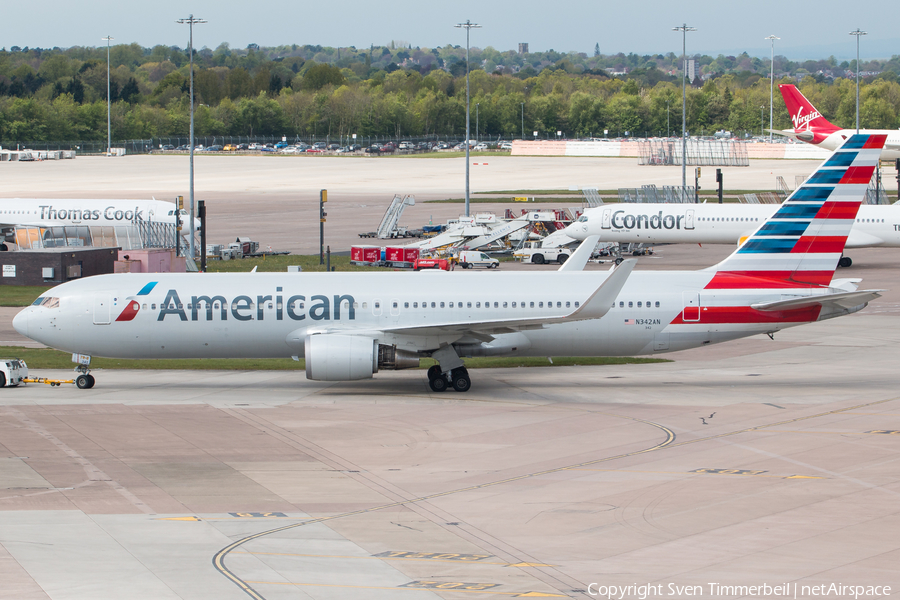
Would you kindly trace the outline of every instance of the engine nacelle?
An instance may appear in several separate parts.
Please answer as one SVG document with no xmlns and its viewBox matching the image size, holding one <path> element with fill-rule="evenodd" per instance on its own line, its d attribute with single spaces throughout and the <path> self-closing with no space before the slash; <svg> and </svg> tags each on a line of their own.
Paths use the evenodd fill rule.
<svg viewBox="0 0 900 600">
<path fill-rule="evenodd" d="M 305 344 L 306 377 L 311 380 L 324 381 L 345 381 L 371 378 L 378 368 L 378 358 L 377 345 L 374 339 L 361 336 L 330 334 L 314 334 L 306 337 Z"/>
</svg>

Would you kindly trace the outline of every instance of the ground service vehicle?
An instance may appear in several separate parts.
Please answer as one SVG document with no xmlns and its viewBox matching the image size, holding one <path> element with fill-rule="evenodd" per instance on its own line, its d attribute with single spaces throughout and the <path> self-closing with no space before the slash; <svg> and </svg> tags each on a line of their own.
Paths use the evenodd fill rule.
<svg viewBox="0 0 900 600">
<path fill-rule="evenodd" d="M 419 258 L 414 263 L 413 269 L 417 271 L 425 269 L 450 270 L 450 260 L 439 258 Z"/>
<path fill-rule="evenodd" d="M 495 268 L 499 267 L 499 261 L 480 251 L 461 251 L 457 257 L 459 265 L 464 269 L 476 267 Z"/>
<path fill-rule="evenodd" d="M 0 387 L 9 387 L 18 386 L 22 381 L 28 377 L 28 369 L 25 361 L 13 358 L 0 358 Z"/>
<path fill-rule="evenodd" d="M 572 252 L 569 248 L 563 247 L 542 248 L 542 241 L 536 241 L 532 242 L 526 242 L 523 247 L 515 252 L 514 256 L 524 262 L 531 262 L 537 264 L 544 264 L 550 262 L 555 262 L 562 264 L 568 259 Z"/>
</svg>

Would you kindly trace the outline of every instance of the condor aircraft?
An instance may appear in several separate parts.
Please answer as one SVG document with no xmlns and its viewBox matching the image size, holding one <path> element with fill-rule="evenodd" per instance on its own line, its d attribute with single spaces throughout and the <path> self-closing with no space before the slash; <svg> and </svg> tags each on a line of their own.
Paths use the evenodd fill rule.
<svg viewBox="0 0 900 600">
<path fill-rule="evenodd" d="M 779 87 L 792 121 L 793 129 L 787 130 L 770 130 L 776 134 L 786 136 L 832 151 L 841 146 L 845 140 L 856 133 L 856 129 L 843 129 L 829 122 L 793 84 L 780 84 Z M 888 160 L 894 160 L 900 158 L 900 130 L 886 130 L 860 129 L 861 134 L 879 134 L 887 137 L 881 159 Z"/>
<path fill-rule="evenodd" d="M 439 361 L 427 373 L 432 391 L 468 391 L 471 381 L 462 356 L 614 356 L 663 353 L 765 333 L 857 312 L 878 295 L 878 290 L 857 290 L 853 280 L 833 279 L 836 266 L 883 145 L 884 135 L 853 136 L 730 256 L 719 264 L 699 271 L 633 271 L 632 259 L 606 274 L 582 270 L 597 238 L 587 239 L 558 272 L 477 273 L 473 271 L 401 273 L 359 273 L 125 274 L 96 276 L 69 282 L 51 289 L 14 317 L 13 326 L 22 334 L 50 346 L 85 356 L 75 383 L 85 389 L 95 384 L 88 368 L 90 355 L 130 358 L 227 357 L 305 357 L 308 379 L 338 381 L 367 379 L 380 370 L 416 367 L 423 356 Z"/>
<path fill-rule="evenodd" d="M 148 221 L 175 224 L 178 209 L 175 203 L 153 200 L 48 199 L 14 198 L 12 199 L 0 199 L 0 231 L 4 235 L 0 240 L 0 251 L 8 250 L 7 243 L 16 243 L 16 228 L 32 228 L 45 230 L 57 227 L 120 226 L 130 225 L 135 221 Z M 187 223 L 189 219 L 187 211 L 180 209 L 185 231 L 189 230 Z M 199 231 L 199 220 L 195 220 L 195 231 Z"/>
<path fill-rule="evenodd" d="M 781 205 L 773 204 L 664 204 L 628 203 L 605 205 L 588 209 L 562 232 L 577 240 L 583 240 L 590 236 L 597 236 L 604 242 L 663 244 L 674 243 L 741 244 L 765 221 L 774 215 Z M 861 205 L 852 226 L 844 248 L 900 247 L 900 204 L 888 205 Z M 852 259 L 848 256 L 841 256 L 839 263 L 841 267 L 851 267 Z"/>
</svg>

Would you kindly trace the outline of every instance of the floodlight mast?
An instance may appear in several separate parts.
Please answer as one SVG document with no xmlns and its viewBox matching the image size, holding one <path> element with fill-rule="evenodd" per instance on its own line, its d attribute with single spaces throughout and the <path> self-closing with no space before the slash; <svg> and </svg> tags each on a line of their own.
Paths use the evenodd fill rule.
<svg viewBox="0 0 900 600">
<path fill-rule="evenodd" d="M 763 39 L 771 40 L 771 59 L 770 82 L 770 137 L 769 142 L 772 143 L 773 139 L 773 102 L 774 94 L 773 96 L 774 84 L 774 40 L 782 39 L 774 35 L 770 35 Z"/>
<path fill-rule="evenodd" d="M 194 25 L 208 22 L 198 18 L 194 18 L 192 14 L 186 19 L 178 19 L 176 23 L 189 25 L 189 42 L 190 86 L 190 127 L 189 140 L 190 144 L 189 153 L 189 182 L 190 224 L 189 229 L 191 233 L 189 239 L 189 247 L 191 259 L 195 261 L 196 255 L 194 236 L 195 210 L 194 191 L 194 100 L 193 75 L 193 62 L 192 29 Z"/>
<path fill-rule="evenodd" d="M 859 59 L 859 40 L 861 35 L 867 35 L 867 32 L 863 31 L 858 28 L 857 30 L 849 32 L 850 35 L 856 36 L 857 44 L 856 77 L 856 133 L 859 134 L 860 125 L 859 120 L 859 76 L 860 72 Z"/>
<path fill-rule="evenodd" d="M 682 105 L 683 109 L 682 124 L 682 194 L 684 194 L 686 189 L 686 73 L 687 69 L 686 48 L 686 32 L 696 31 L 696 28 L 684 25 L 673 28 L 673 31 L 681 31 L 683 34 L 683 51 L 682 58 L 683 80 L 683 101 Z"/>
<path fill-rule="evenodd" d="M 470 197 L 469 174 L 470 167 L 469 162 L 469 157 L 470 151 L 469 147 L 470 129 L 470 100 L 469 77 L 469 44 L 470 30 L 473 28 L 481 28 L 481 26 L 473 23 L 468 19 L 466 22 L 455 25 L 456 28 L 466 28 L 466 129 L 465 152 L 466 165 L 465 176 L 465 214 L 468 218 L 470 214 Z"/>
<path fill-rule="evenodd" d="M 111 156 L 111 96 L 110 89 L 111 91 L 110 80 L 110 41 L 114 39 L 110 36 L 100 39 L 107 42 L 107 100 L 108 108 L 107 123 L 108 135 L 107 156 Z"/>
</svg>

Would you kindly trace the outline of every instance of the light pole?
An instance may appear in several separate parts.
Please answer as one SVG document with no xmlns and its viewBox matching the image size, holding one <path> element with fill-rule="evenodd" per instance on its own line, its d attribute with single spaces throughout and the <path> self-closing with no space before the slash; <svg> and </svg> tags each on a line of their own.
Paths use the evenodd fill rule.
<svg viewBox="0 0 900 600">
<path fill-rule="evenodd" d="M 682 195 L 686 187 L 686 66 L 686 33 L 690 31 L 696 31 L 696 28 L 690 27 L 684 24 L 673 29 L 673 31 L 681 31 L 683 34 L 683 50 L 682 59 L 683 81 L 683 100 L 682 105 L 683 109 L 682 122 Z"/>
<path fill-rule="evenodd" d="M 849 32 L 850 35 L 856 36 L 857 42 L 856 81 L 856 133 L 859 134 L 859 74 L 860 70 L 859 63 L 859 37 L 868 33 L 863 31 L 858 28 L 857 30 Z"/>
<path fill-rule="evenodd" d="M 107 156 L 111 156 L 111 106 L 110 83 L 110 41 L 114 39 L 110 36 L 100 39 L 107 41 L 107 94 L 108 114 L 107 123 L 108 135 Z"/>
<path fill-rule="evenodd" d="M 192 32 L 193 24 L 197 24 L 206 23 L 206 21 L 198 18 L 194 18 L 192 14 L 186 19 L 182 19 L 175 21 L 180 24 L 189 24 L 189 30 L 190 94 L 190 128 L 189 139 L 190 143 L 189 154 L 189 195 L 190 209 L 189 213 L 190 221 L 189 229 L 191 233 L 189 239 L 189 246 L 190 256 L 193 261 L 196 257 L 196 252 L 194 238 L 195 208 L 194 193 L 194 101 L 193 76 L 193 63 Z"/>
<path fill-rule="evenodd" d="M 779 39 L 781 39 L 773 35 L 763 38 L 771 41 L 771 59 L 770 82 L 770 136 L 769 142 L 773 142 L 773 134 L 771 130 L 773 129 L 773 106 L 774 72 L 774 41 Z"/>
<path fill-rule="evenodd" d="M 521 119 L 522 125 L 521 123 L 522 130 L 521 139 L 524 140 L 524 102 L 522 102 L 521 105 Z"/>
<path fill-rule="evenodd" d="M 470 213 L 470 191 L 469 187 L 470 151 L 469 141 L 470 133 L 470 99 L 469 76 L 469 42 L 470 30 L 473 28 L 479 28 L 482 26 L 472 23 L 469 19 L 466 22 L 455 25 L 456 28 L 465 28 L 467 33 L 466 36 L 466 130 L 465 153 L 466 164 L 465 177 L 465 215 L 468 217 Z"/>
<path fill-rule="evenodd" d="M 764 106 L 760 106 L 761 112 L 761 137 L 764 136 Z"/>
</svg>

